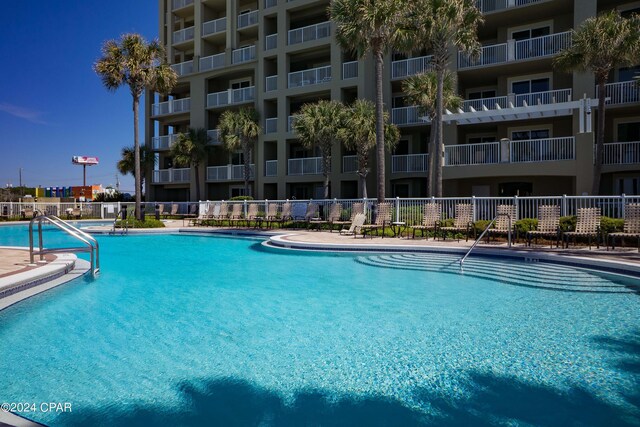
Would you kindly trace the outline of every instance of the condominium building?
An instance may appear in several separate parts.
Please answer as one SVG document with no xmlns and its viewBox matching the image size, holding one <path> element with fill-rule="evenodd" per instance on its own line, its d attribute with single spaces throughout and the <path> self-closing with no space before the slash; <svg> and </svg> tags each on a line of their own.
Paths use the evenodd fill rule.
<svg viewBox="0 0 640 427">
<path fill-rule="evenodd" d="M 160 39 L 180 80 L 168 98 L 148 92 L 146 99 L 146 141 L 158 155 L 158 163 L 147 184 L 147 193 L 152 200 L 195 200 L 198 180 L 202 199 L 226 199 L 243 193 L 242 153 L 226 151 L 216 130 L 222 111 L 250 105 L 259 111 L 262 133 L 252 153 L 252 196 L 265 199 L 318 198 L 323 195 L 321 157 L 301 145 L 290 128 L 292 120 L 303 104 L 329 98 L 349 104 L 358 98 L 374 99 L 373 61 L 360 59 L 342 50 L 335 40 L 335 24 L 328 19 L 328 0 L 159 0 Z M 475 59 L 452 50 L 452 68 L 457 74 L 458 94 L 465 100 L 461 109 L 445 113 L 443 185 L 445 196 L 493 196 L 579 194 L 591 192 L 597 104 L 594 76 L 586 73 L 563 73 L 554 69 L 551 62 L 557 52 L 571 43 L 571 30 L 601 12 L 615 7 L 624 14 L 640 11 L 640 2 L 605 0 L 477 0 L 485 20 L 478 33 L 483 50 Z M 388 54 L 384 71 L 384 99 L 393 123 L 401 127 L 401 141 L 386 157 L 387 197 L 417 197 L 426 195 L 429 127 L 416 106 L 408 105 L 402 91 L 402 80 L 430 68 L 429 51 L 409 57 L 398 53 Z M 615 69 L 607 85 L 606 141 L 602 186 L 605 194 L 638 194 L 640 185 L 640 92 L 633 78 L 640 67 Z M 168 150 L 178 134 L 190 127 L 208 129 L 212 147 L 198 177 L 194 168 L 175 168 Z M 355 154 L 336 143 L 331 158 L 331 198 L 359 198 Z M 368 195 L 375 196 L 375 156 L 371 153 Z"/>
</svg>

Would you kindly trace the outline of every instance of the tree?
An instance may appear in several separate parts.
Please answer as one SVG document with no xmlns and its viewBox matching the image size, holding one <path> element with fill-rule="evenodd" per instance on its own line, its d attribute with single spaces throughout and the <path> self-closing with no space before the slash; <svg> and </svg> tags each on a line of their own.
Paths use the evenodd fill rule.
<svg viewBox="0 0 640 427">
<path fill-rule="evenodd" d="M 218 129 L 220 133 L 220 137 L 229 151 L 242 150 L 244 161 L 244 187 L 245 195 L 249 195 L 249 181 L 251 178 L 251 157 L 252 148 L 261 132 L 258 113 L 253 107 L 243 107 L 236 111 L 228 110 L 224 111 L 220 118 Z"/>
<path fill-rule="evenodd" d="M 377 167 L 377 196 L 378 202 L 383 202 L 385 197 L 385 161 L 383 85 L 382 81 L 384 56 L 388 51 L 398 45 L 403 38 L 405 29 L 403 25 L 405 17 L 407 1 L 403 0 L 332 0 L 329 10 L 331 18 L 336 24 L 336 39 L 343 48 L 356 52 L 359 58 L 363 58 L 369 51 L 373 56 L 375 63 L 375 75 L 376 145 Z"/>
<path fill-rule="evenodd" d="M 331 154 L 335 137 L 341 125 L 343 112 L 343 105 L 337 101 L 330 101 L 322 100 L 315 103 L 303 105 L 299 113 L 295 117 L 293 124 L 293 129 L 304 147 L 313 150 L 318 147 L 321 153 L 322 159 L 322 171 L 324 179 L 324 198 L 329 199 L 329 179 L 331 160 Z"/>
<path fill-rule="evenodd" d="M 431 125 L 436 127 L 433 134 L 435 141 L 435 150 L 430 155 L 435 157 L 434 177 L 436 197 L 442 197 L 443 136 L 444 82 L 446 70 L 449 68 L 451 44 L 467 54 L 476 55 L 480 52 L 481 47 L 477 38 L 477 28 L 483 21 L 482 14 L 475 5 L 476 0 L 425 0 L 412 3 L 410 12 L 412 33 L 410 37 L 405 38 L 404 50 L 429 50 L 433 53 L 431 62 L 437 78 L 436 91 L 436 113 Z"/>
<path fill-rule="evenodd" d="M 433 71 L 412 76 L 403 81 L 402 86 L 403 91 L 406 95 L 408 102 L 414 105 L 418 105 L 420 113 L 428 117 L 431 121 L 429 147 L 429 167 L 427 183 L 427 193 L 430 197 L 435 195 L 434 188 L 437 151 L 435 133 L 436 128 L 434 122 L 436 118 L 437 106 L 437 76 Z M 460 108 L 463 101 L 461 97 L 456 94 L 455 89 L 456 83 L 454 74 L 447 70 L 444 74 L 443 87 L 443 108 L 453 110 Z"/>
<path fill-rule="evenodd" d="M 360 193 L 364 199 L 367 197 L 366 182 L 366 177 L 369 171 L 369 167 L 368 160 L 370 151 L 375 147 L 377 142 L 376 111 L 375 105 L 370 101 L 362 99 L 358 99 L 354 103 L 345 113 L 342 125 L 338 131 L 337 137 L 344 144 L 347 149 L 356 151 L 357 155 L 359 184 L 360 186 Z M 395 146 L 399 139 L 400 132 L 396 126 L 389 123 L 389 114 L 385 112 L 383 116 L 384 130 L 384 138 L 387 149 L 391 149 Z"/>
<path fill-rule="evenodd" d="M 143 192 L 144 184 L 146 177 L 146 172 L 153 169 L 156 163 L 156 158 L 151 148 L 146 145 L 140 146 L 140 186 L 136 191 Z M 135 177 L 135 151 L 134 147 L 123 147 L 121 151 L 121 158 L 117 163 L 117 170 L 123 175 L 130 174 Z"/>
<path fill-rule="evenodd" d="M 199 167 L 207 158 L 210 147 L 209 143 L 210 139 L 205 128 L 189 128 L 187 133 L 179 133 L 175 142 L 171 147 L 170 155 L 173 159 L 174 165 L 181 167 L 193 167 L 196 180 L 196 199 L 201 200 L 199 173 Z"/>
<path fill-rule="evenodd" d="M 640 60 L 640 19 L 637 14 L 629 18 L 622 17 L 618 11 L 613 10 L 598 16 L 590 18 L 584 21 L 580 27 L 572 32 L 572 45 L 560 51 L 553 63 L 556 68 L 568 72 L 586 72 L 591 71 L 594 75 L 597 85 L 598 107 L 595 162 L 593 172 L 592 194 L 596 195 L 600 194 L 600 186 L 604 148 L 606 93 L 606 85 L 610 72 L 617 67 L 636 65 Z"/>
<path fill-rule="evenodd" d="M 94 65 L 94 70 L 99 76 L 107 90 L 114 91 L 125 85 L 129 87 L 133 100 L 134 130 L 134 172 L 136 189 L 141 187 L 140 151 L 138 122 L 140 97 L 145 89 L 147 89 L 165 94 L 169 93 L 177 81 L 177 75 L 166 62 L 164 49 L 158 41 L 153 41 L 149 44 L 140 34 L 124 34 L 119 41 L 113 40 L 106 41 L 102 47 L 102 56 Z M 138 219 L 143 219 L 143 214 L 141 207 L 141 194 L 137 189 L 135 199 L 135 208 Z"/>
</svg>

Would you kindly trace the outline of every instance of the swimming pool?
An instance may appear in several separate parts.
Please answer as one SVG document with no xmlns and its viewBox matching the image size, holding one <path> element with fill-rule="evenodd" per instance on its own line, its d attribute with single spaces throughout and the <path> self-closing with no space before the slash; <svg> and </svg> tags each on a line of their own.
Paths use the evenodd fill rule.
<svg viewBox="0 0 640 427">
<path fill-rule="evenodd" d="M 456 256 L 420 254 L 321 254 L 264 250 L 258 240 L 174 235 L 153 236 L 100 236 L 102 273 L 98 281 L 80 280 L 37 296 L 0 312 L 0 370 L 0 394 L 3 401 L 72 403 L 72 413 L 39 412 L 22 414 L 39 421 L 62 426 L 97 425 L 468 425 L 509 424 L 558 425 L 620 425 L 640 423 L 640 298 L 634 281 L 558 265 L 475 258 L 467 259 L 464 276 L 457 271 Z"/>
</svg>

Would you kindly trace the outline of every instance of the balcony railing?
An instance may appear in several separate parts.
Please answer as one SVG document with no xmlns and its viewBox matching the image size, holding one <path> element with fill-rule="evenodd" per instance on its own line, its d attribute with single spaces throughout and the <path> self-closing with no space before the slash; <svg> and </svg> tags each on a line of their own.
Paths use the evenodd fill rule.
<svg viewBox="0 0 640 427">
<path fill-rule="evenodd" d="M 288 159 L 288 175 L 313 175 L 322 174 L 322 157 L 312 157 L 308 158 Z"/>
<path fill-rule="evenodd" d="M 331 81 L 331 66 L 324 66 L 316 68 L 297 72 L 292 72 L 288 74 L 288 87 L 291 88 L 324 83 Z"/>
<path fill-rule="evenodd" d="M 273 75 L 275 76 L 269 76 L 265 78 L 265 92 L 277 90 L 277 75 Z"/>
<path fill-rule="evenodd" d="M 178 75 L 179 76 L 184 76 L 184 75 L 193 73 L 193 61 L 191 60 L 192 61 L 188 61 L 176 64 L 172 64 L 171 67 Z"/>
<path fill-rule="evenodd" d="M 226 16 L 221 18 L 206 22 L 202 24 L 202 36 L 206 36 L 219 33 L 226 31 L 227 27 L 227 20 Z"/>
<path fill-rule="evenodd" d="M 264 0 L 264 8 L 266 9 L 277 6 L 277 1 L 279 0 Z"/>
<path fill-rule="evenodd" d="M 209 140 L 209 144 L 214 145 L 220 145 L 222 142 L 220 138 L 220 131 L 217 129 L 213 129 L 211 130 L 207 130 L 207 135 L 210 139 Z"/>
<path fill-rule="evenodd" d="M 265 134 L 276 133 L 277 131 L 277 117 L 275 118 L 269 118 L 265 119 Z"/>
<path fill-rule="evenodd" d="M 184 98 L 153 104 L 152 109 L 152 115 L 164 115 L 168 114 L 181 113 L 190 111 L 190 98 Z"/>
<path fill-rule="evenodd" d="M 275 34 L 271 34 L 266 36 L 265 39 L 265 50 L 269 50 L 277 48 L 277 33 Z"/>
<path fill-rule="evenodd" d="M 201 58 L 200 59 L 200 71 L 205 71 L 213 69 L 221 68 L 225 66 L 225 52 Z"/>
<path fill-rule="evenodd" d="M 500 157 L 500 147 L 499 142 L 491 142 L 489 143 L 453 145 L 444 146 L 445 153 L 444 160 L 444 166 L 474 165 L 487 164 L 494 164 L 499 163 Z"/>
<path fill-rule="evenodd" d="M 167 150 L 171 148 L 171 146 L 176 140 L 179 134 L 171 134 L 169 135 L 161 136 L 157 136 L 152 138 L 152 146 L 153 150 Z"/>
<path fill-rule="evenodd" d="M 620 142 L 606 143 L 604 144 L 603 163 L 605 165 L 640 164 L 640 141 L 635 141 L 633 142 Z"/>
<path fill-rule="evenodd" d="M 173 44 L 180 43 L 190 40 L 194 39 L 194 27 L 192 26 L 190 27 L 176 31 L 173 34 L 173 39 L 172 37 Z"/>
<path fill-rule="evenodd" d="M 543 0 L 476 0 L 476 5 L 479 10 L 484 13 L 492 12 L 515 7 L 536 3 Z"/>
<path fill-rule="evenodd" d="M 506 96 L 468 100 L 463 101 L 462 110 L 465 112 L 470 112 L 488 110 L 495 110 L 508 108 L 512 106 L 517 107 L 521 107 L 526 105 L 530 106 L 535 105 L 543 105 L 568 102 L 572 101 L 572 89 L 560 89 L 556 90 L 517 95 L 513 94 Z"/>
<path fill-rule="evenodd" d="M 209 108 L 241 103 L 250 102 L 255 99 L 255 85 L 250 87 L 237 89 L 230 89 L 215 93 L 207 94 L 207 108 Z"/>
<path fill-rule="evenodd" d="M 191 168 L 182 168 L 180 169 L 162 169 L 153 171 L 152 182 L 155 184 L 184 183 L 189 183 L 191 175 Z"/>
<path fill-rule="evenodd" d="M 342 172 L 345 173 L 354 173 L 358 171 L 358 156 L 356 155 L 349 155 L 347 156 L 343 156 L 342 160 Z"/>
<path fill-rule="evenodd" d="M 232 64 L 236 64 L 250 61 L 256 59 L 256 49 L 255 45 L 251 45 L 253 46 L 249 46 L 233 50 L 232 53 Z"/>
<path fill-rule="evenodd" d="M 331 25 L 329 21 L 294 29 L 288 31 L 288 45 L 292 45 L 329 37 Z"/>
<path fill-rule="evenodd" d="M 408 106 L 406 107 L 400 107 L 392 109 L 392 115 L 391 120 L 393 124 L 398 125 L 425 124 L 428 122 L 421 120 L 424 115 L 420 113 L 420 110 L 418 106 Z"/>
<path fill-rule="evenodd" d="M 392 62 L 392 79 L 398 79 L 426 72 L 432 69 L 432 57 L 430 54 L 429 56 L 425 56 L 395 61 Z"/>
<path fill-rule="evenodd" d="M 605 91 L 608 104 L 615 104 L 636 103 L 640 102 L 640 87 L 637 86 L 637 81 L 629 81 L 606 84 Z M 598 92 L 596 86 L 596 98 Z"/>
<path fill-rule="evenodd" d="M 190 5 L 194 3 L 194 0 L 173 0 L 172 3 L 172 10 L 176 10 Z"/>
<path fill-rule="evenodd" d="M 428 171 L 428 154 L 421 154 L 395 155 L 392 155 L 392 173 L 401 173 L 424 172 Z"/>
<path fill-rule="evenodd" d="M 259 11 L 256 10 L 238 15 L 237 21 L 237 25 L 238 29 L 240 29 L 254 25 L 258 25 L 258 12 Z"/>
<path fill-rule="evenodd" d="M 553 55 L 559 51 L 571 45 L 571 31 L 522 40 L 515 40 L 511 39 L 504 43 L 487 46 L 483 46 L 479 57 L 475 58 L 461 52 L 458 53 L 458 68 L 460 69 L 485 66 L 499 64 L 514 61 L 543 57 Z"/>
<path fill-rule="evenodd" d="M 287 125 L 287 131 L 289 132 L 293 132 L 293 124 L 297 115 L 290 115 L 288 116 Z"/>
<path fill-rule="evenodd" d="M 347 62 L 343 63 L 342 72 L 342 79 L 344 80 L 358 77 L 358 61 L 349 61 L 351 62 Z"/>
<path fill-rule="evenodd" d="M 277 160 L 267 160 L 269 161 L 265 161 L 265 176 L 268 177 L 273 177 L 277 176 Z"/>
<path fill-rule="evenodd" d="M 229 164 L 229 165 L 206 167 L 206 179 L 208 182 L 217 181 L 233 181 L 244 180 L 244 165 L 233 165 Z M 254 179 L 255 165 L 251 163 L 250 168 L 250 180 Z"/>
</svg>

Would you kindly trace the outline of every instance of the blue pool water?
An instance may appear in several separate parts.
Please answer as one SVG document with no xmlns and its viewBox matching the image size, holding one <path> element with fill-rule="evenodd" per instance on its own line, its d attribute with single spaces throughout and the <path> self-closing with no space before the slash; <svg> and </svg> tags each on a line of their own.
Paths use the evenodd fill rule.
<svg viewBox="0 0 640 427">
<path fill-rule="evenodd" d="M 300 425 L 636 425 L 640 423 L 640 300 L 637 282 L 557 265 L 469 258 L 463 275 L 457 270 L 456 257 L 413 254 L 316 254 L 263 250 L 257 240 L 190 236 L 100 236 L 102 273 L 98 280 L 78 280 L 0 311 L 0 400 L 4 402 L 71 402 L 72 413 L 24 412 L 27 417 L 55 426 L 107 425 L 111 426 Z M 0 244 L 19 244 L 21 232 L 0 229 Z"/>
</svg>

